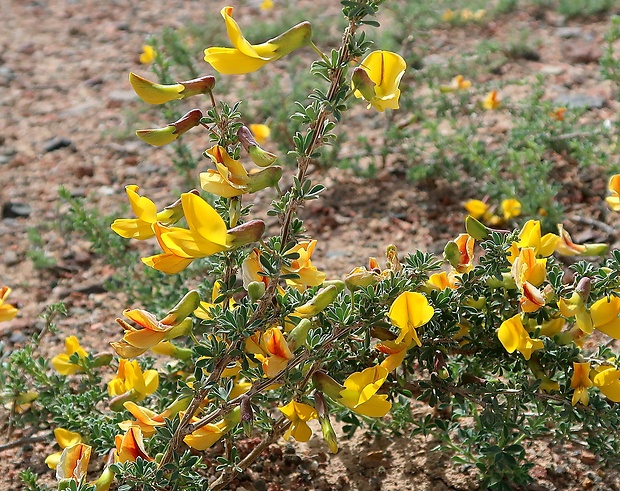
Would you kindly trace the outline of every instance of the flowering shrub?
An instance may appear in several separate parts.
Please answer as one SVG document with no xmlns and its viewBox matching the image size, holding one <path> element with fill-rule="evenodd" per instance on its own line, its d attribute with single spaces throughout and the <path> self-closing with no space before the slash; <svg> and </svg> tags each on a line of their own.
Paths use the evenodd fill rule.
<svg viewBox="0 0 620 491">
<path fill-rule="evenodd" d="M 131 306 L 116 320 L 121 329 L 111 345 L 117 355 L 86 353 L 75 336 L 67 337 L 65 351 L 52 358 L 53 374 L 44 360 L 28 361 L 28 351 L 15 354 L 12 361 L 35 379 L 31 386 L 11 371 L 4 396 L 18 411 L 32 414 L 36 422 L 53 421 L 54 435 L 62 451 L 47 458 L 63 490 L 151 489 L 222 490 L 268 446 L 281 438 L 307 442 L 314 432 L 308 421 L 318 419 L 326 448 L 337 453 L 339 444 L 331 421 L 343 420 L 346 434 L 363 425 L 434 435 L 461 462 L 476 465 L 483 487 L 505 489 L 531 482 L 525 448 L 542 437 L 585 442 L 607 465 L 617 465 L 620 447 L 614 435 L 620 420 L 613 404 L 620 401 L 620 361 L 609 346 L 610 339 L 620 339 L 620 251 L 608 252 L 606 244 L 576 244 L 560 223 L 557 234 L 543 234 L 540 222 L 532 219 L 514 230 L 493 229 L 497 224 L 508 225 L 522 212 L 517 200 L 506 200 L 498 217 L 484 201 L 469 202 L 464 232 L 447 243 L 442 258 L 418 251 L 407 255 L 388 245 L 383 261 L 371 258 L 342 279 L 330 278 L 312 262 L 316 243 L 296 212 L 325 189 L 313 174 L 313 159 L 334 138 L 333 129 L 354 99 L 362 97 L 371 111 L 397 110 L 405 62 L 397 53 L 371 49 L 360 28 L 378 25 L 372 18 L 382 1 L 342 1 L 347 25 L 339 49 L 325 55 L 313 42 L 311 24 L 304 21 L 274 38 L 256 45 L 245 39 L 228 6 L 220 10 L 233 47 L 208 47 L 204 58 L 220 75 L 241 74 L 260 69 L 296 50 L 311 47 L 320 55 L 309 70 L 321 85 L 291 116 L 306 127 L 293 136 L 297 169 L 290 189 L 281 189 L 278 156 L 261 147 L 268 144 L 265 128 L 246 128 L 239 104 L 220 101 L 218 89 L 227 79 L 211 76 L 165 85 L 131 73 L 131 86 L 146 103 L 159 104 L 205 95 L 208 108 L 194 109 L 166 127 L 136 131 L 139 138 L 154 146 L 169 144 L 189 131 L 205 130 L 211 146 L 203 152 L 209 168 L 197 176 L 203 193 L 194 189 L 173 197 L 163 209 L 139 192 L 139 182 L 125 186 L 134 218 L 118 218 L 110 227 L 127 240 L 151 240 L 158 251 L 141 259 L 145 266 L 175 276 L 195 261 L 208 261 L 207 297 L 202 290 L 178 291 L 178 302 L 162 314 Z M 278 219 L 279 231 L 267 234 L 264 218 L 252 216 L 252 195 L 269 188 L 278 193 L 267 214 Z M 416 420 L 410 408 L 414 398 L 444 412 Z M 602 261 L 575 262 L 568 275 L 557 255 L 606 256 Z M 224 441 L 214 477 L 202 458 L 220 439 Z M 240 454 L 238 441 L 257 434 L 261 440 L 248 454 Z M 618 175 L 611 178 L 609 205 L 618 209 Z M 15 312 L 3 302 L 10 290 L 0 292 L 0 321 Z M 481 103 L 491 111 L 500 105 L 496 90 Z M 102 456 L 97 476 L 89 471 L 89 460 Z M 445 90 L 468 90 L 461 76 Z"/>
</svg>

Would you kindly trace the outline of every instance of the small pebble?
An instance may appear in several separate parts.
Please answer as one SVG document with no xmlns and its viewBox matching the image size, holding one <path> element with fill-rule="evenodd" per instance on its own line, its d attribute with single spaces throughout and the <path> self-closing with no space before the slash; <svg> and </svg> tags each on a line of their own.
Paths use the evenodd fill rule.
<svg viewBox="0 0 620 491">
<path fill-rule="evenodd" d="M 46 141 L 43 146 L 43 152 L 46 153 L 54 151 L 63 148 L 72 146 L 72 141 L 67 138 L 61 137 L 55 137 Z"/>
</svg>

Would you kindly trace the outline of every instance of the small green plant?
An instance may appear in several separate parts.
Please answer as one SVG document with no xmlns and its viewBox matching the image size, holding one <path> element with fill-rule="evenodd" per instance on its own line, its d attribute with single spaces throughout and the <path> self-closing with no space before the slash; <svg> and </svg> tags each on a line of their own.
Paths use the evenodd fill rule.
<svg viewBox="0 0 620 491">
<path fill-rule="evenodd" d="M 35 269 L 41 270 L 50 269 L 57 265 L 57 261 L 45 252 L 45 242 L 39 230 L 35 228 L 30 228 L 28 231 L 28 237 L 30 244 L 29 250 L 27 251 L 26 256 L 28 258 L 33 262 Z"/>
</svg>

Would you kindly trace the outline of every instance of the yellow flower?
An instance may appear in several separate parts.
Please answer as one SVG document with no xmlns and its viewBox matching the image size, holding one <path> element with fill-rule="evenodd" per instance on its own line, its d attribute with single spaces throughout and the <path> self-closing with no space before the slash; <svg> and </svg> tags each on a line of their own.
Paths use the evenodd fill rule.
<svg viewBox="0 0 620 491">
<path fill-rule="evenodd" d="M 486 96 L 482 103 L 483 108 L 487 110 L 494 110 L 498 108 L 501 104 L 500 100 L 498 96 L 498 93 L 495 89 Z"/>
<path fill-rule="evenodd" d="M 241 419 L 240 409 L 237 407 L 229 413 L 221 420 L 216 423 L 203 426 L 190 434 L 184 437 L 183 441 L 192 448 L 198 450 L 205 450 L 214 444 L 224 435 L 238 424 Z"/>
<path fill-rule="evenodd" d="M 108 393 L 111 397 L 122 395 L 130 391 L 136 395 L 131 399 L 138 402 L 156 391 L 159 383 L 159 375 L 157 370 L 146 370 L 144 373 L 136 360 L 132 361 L 125 359 L 120 359 L 117 374 L 115 378 L 108 382 Z"/>
<path fill-rule="evenodd" d="M 143 45 L 142 50 L 143 50 L 139 58 L 140 63 L 145 64 L 150 64 L 154 61 L 156 56 L 156 52 L 154 48 L 152 46 L 148 45 Z"/>
<path fill-rule="evenodd" d="M 274 6 L 273 0 L 263 0 L 259 6 L 260 10 L 262 10 L 264 11 L 272 9 Z"/>
<path fill-rule="evenodd" d="M 387 395 L 376 395 L 376 393 L 385 381 L 389 372 L 385 367 L 379 366 L 374 366 L 366 369 L 361 372 L 356 372 L 350 375 L 343 383 L 344 388 L 340 393 L 340 397 L 338 401 L 350 409 L 361 414 L 372 417 L 383 417 L 391 409 L 391 403 L 387 400 Z"/>
<path fill-rule="evenodd" d="M 464 203 L 464 207 L 473 218 L 486 220 L 489 214 L 490 210 L 490 205 L 489 205 L 483 201 L 475 199 L 471 199 Z"/>
<path fill-rule="evenodd" d="M 364 99 L 369 103 L 368 108 L 373 107 L 381 113 L 386 109 L 398 109 L 400 92 L 398 87 L 406 68 L 406 62 L 400 55 L 387 51 L 373 51 L 361 62 L 361 66 L 355 69 L 352 79 L 352 87 L 355 97 Z"/>
<path fill-rule="evenodd" d="M 456 75 L 451 81 L 450 85 L 440 85 L 440 91 L 444 93 L 453 92 L 461 90 L 468 90 L 471 86 L 471 81 L 466 79 L 465 79 L 463 75 Z"/>
<path fill-rule="evenodd" d="M 408 345 L 414 342 L 421 347 L 421 342 L 415 329 L 428 323 L 434 314 L 434 309 L 429 304 L 425 296 L 419 293 L 413 292 L 404 292 L 398 296 L 389 309 L 388 316 L 393 324 L 400 329 L 400 333 L 394 342 L 397 344 L 404 342 Z"/>
<path fill-rule="evenodd" d="M 252 193 L 266 188 L 275 186 L 281 177 L 282 173 L 282 168 L 278 166 L 272 166 L 263 170 L 249 174 L 240 162 L 232 159 L 223 147 L 216 145 L 204 153 L 216 164 L 216 170 L 209 170 L 200 174 L 201 188 L 206 191 L 224 197 L 229 198 L 248 193 Z"/>
<path fill-rule="evenodd" d="M 519 240 L 516 244 L 517 251 L 514 255 L 514 247 L 511 252 L 513 253 L 509 259 L 511 263 L 518 254 L 518 250 L 527 247 L 531 247 L 534 249 L 536 257 L 548 257 L 554 252 L 558 240 L 558 236 L 549 232 L 542 237 L 541 228 L 541 223 L 537 220 L 529 220 L 524 225 L 519 235 Z"/>
<path fill-rule="evenodd" d="M 312 406 L 294 401 L 292 401 L 288 404 L 278 408 L 284 415 L 292 423 L 284 435 L 284 439 L 288 441 L 291 436 L 297 441 L 302 442 L 307 442 L 312 435 L 312 431 L 306 422 L 318 418 L 317 412 Z"/>
<path fill-rule="evenodd" d="M 317 240 L 305 241 L 300 242 L 286 252 L 287 254 L 296 253 L 300 256 L 293 260 L 289 266 L 283 266 L 281 271 L 285 274 L 296 274 L 300 278 L 290 279 L 286 279 L 287 284 L 296 288 L 301 291 L 305 290 L 308 286 L 320 286 L 325 281 L 326 275 L 324 272 L 318 271 L 316 267 L 312 264 L 311 258 L 317 243 Z"/>
<path fill-rule="evenodd" d="M 566 107 L 558 107 L 553 110 L 549 115 L 552 119 L 554 119 L 558 121 L 564 121 L 565 115 L 565 113 L 567 109 Z"/>
<path fill-rule="evenodd" d="M 112 230 L 124 238 L 133 238 L 139 240 L 143 240 L 148 239 L 154 236 L 153 225 L 158 222 L 165 226 L 171 225 L 179 221 L 183 216 L 183 211 L 179 200 L 163 209 L 161 212 L 157 212 L 155 203 L 145 196 L 140 196 L 138 193 L 139 186 L 135 185 L 127 185 L 125 189 L 132 209 L 137 218 L 133 219 L 116 219 L 111 226 Z"/>
<path fill-rule="evenodd" d="M 445 288 L 456 289 L 459 284 L 459 280 L 458 276 L 454 270 L 449 273 L 443 271 L 440 273 L 435 273 L 430 276 L 426 284 L 428 286 L 434 289 L 444 290 Z"/>
<path fill-rule="evenodd" d="M 609 399 L 615 402 L 620 402 L 620 371 L 612 366 L 603 365 L 596 368 L 596 374 L 593 379 L 593 384 Z"/>
<path fill-rule="evenodd" d="M 526 360 L 529 360 L 533 351 L 544 348 L 543 342 L 539 339 L 531 339 L 524 327 L 521 320 L 521 316 L 518 314 L 503 322 L 498 330 L 497 334 L 500 341 L 508 353 L 513 353 L 516 349 L 523 355 Z"/>
<path fill-rule="evenodd" d="M 119 427 L 126 432 L 131 426 L 137 426 L 141 429 L 143 436 L 149 437 L 155 434 L 157 427 L 165 426 L 165 418 L 169 418 L 171 415 L 170 411 L 166 410 L 159 414 L 147 408 L 138 405 L 131 401 L 124 402 L 124 406 L 136 419 L 136 421 L 127 420 L 119 423 Z"/>
<path fill-rule="evenodd" d="M 312 32 L 310 23 L 303 21 L 277 37 L 258 45 L 252 45 L 244 37 L 237 23 L 232 17 L 233 7 L 224 7 L 220 12 L 225 21 L 227 32 L 233 48 L 213 47 L 205 49 L 205 61 L 211 64 L 216 71 L 222 74 L 242 74 L 252 72 L 257 70 L 267 63 L 277 60 L 297 49 L 311 43 Z"/>
<path fill-rule="evenodd" d="M 535 286 L 540 286 L 546 278 L 546 266 L 547 260 L 544 258 L 540 259 L 536 258 L 534 248 L 526 247 L 520 250 L 512 265 L 511 274 L 516 282 L 517 287 L 521 288 L 526 281 Z"/>
<path fill-rule="evenodd" d="M 444 248 L 444 257 L 458 273 L 465 273 L 470 271 L 473 267 L 475 239 L 468 234 L 461 234 L 453 241 L 449 241 Z"/>
<path fill-rule="evenodd" d="M 615 296 L 601 298 L 590 307 L 590 313 L 594 328 L 615 339 L 620 339 L 620 318 L 618 317 L 620 313 L 620 298 Z"/>
<path fill-rule="evenodd" d="M 152 226 L 157 240 L 163 252 L 152 256 L 141 258 L 142 262 L 148 266 L 168 274 L 175 274 L 185 269 L 194 259 L 193 257 L 189 257 L 175 253 L 165 244 L 162 238 L 162 234 L 170 230 L 156 222 Z"/>
<path fill-rule="evenodd" d="M 140 327 L 137 328 L 117 317 L 116 321 L 124 330 L 123 339 L 119 342 L 110 343 L 119 356 L 126 358 L 136 357 L 165 340 L 169 340 L 187 334 L 192 326 L 192 319 L 187 317 L 197 308 L 200 298 L 196 291 L 190 291 L 160 322 L 155 315 L 145 310 L 135 309 L 126 309 L 122 314 Z"/>
<path fill-rule="evenodd" d="M 516 217 L 521 214 L 522 205 L 518 200 L 514 199 L 506 199 L 502 201 L 501 206 L 504 220 L 508 220 Z"/>
<path fill-rule="evenodd" d="M 533 312 L 537 310 L 545 304 L 545 299 L 542 293 L 537 287 L 542 284 L 546 276 L 546 259 L 540 259 L 536 258 L 534 248 L 526 247 L 520 250 L 512 265 L 511 273 L 516 285 L 522 294 L 520 301 L 523 312 Z"/>
<path fill-rule="evenodd" d="M 371 417 L 383 417 L 391 408 L 391 404 L 387 399 L 387 394 L 377 395 L 376 393 L 385 381 L 389 372 L 385 367 L 377 365 L 350 375 L 342 385 L 323 372 L 319 371 L 313 374 L 313 381 L 316 387 L 335 401 L 339 402 L 356 413 Z"/>
<path fill-rule="evenodd" d="M 6 299 L 12 291 L 11 287 L 6 286 L 0 287 L 0 322 L 8 321 L 14 318 L 18 311 L 14 306 L 5 302 Z"/>
<path fill-rule="evenodd" d="M 612 195 L 605 198 L 605 199 L 611 209 L 615 211 L 620 211 L 620 174 L 616 174 L 611 177 L 609 181 L 608 188 Z"/>
<path fill-rule="evenodd" d="M 588 255 L 593 256 L 606 254 L 609 248 L 607 244 L 602 243 L 582 244 L 575 244 L 572 239 L 569 233 L 564 229 L 562 224 L 558 224 L 559 238 L 556 244 L 556 251 L 560 254 L 568 256 L 581 255 Z"/>
<path fill-rule="evenodd" d="M 144 142 L 157 147 L 163 146 L 172 142 L 191 129 L 199 125 L 202 117 L 202 112 L 197 109 L 192 109 L 178 120 L 162 128 L 136 130 L 136 135 Z"/>
<path fill-rule="evenodd" d="M 270 129 L 267 125 L 263 124 L 250 124 L 249 127 L 257 143 L 260 145 L 264 144 L 269 138 L 271 133 Z"/>
<path fill-rule="evenodd" d="M 92 447 L 83 443 L 76 443 L 65 448 L 60 457 L 56 470 L 56 476 L 58 480 L 73 479 L 79 482 L 83 480 L 87 474 L 89 461 L 91 455 Z"/>
<path fill-rule="evenodd" d="M 205 76 L 190 80 L 167 85 L 157 84 L 131 72 L 129 76 L 130 83 L 135 92 L 141 99 L 150 104 L 163 104 L 175 100 L 184 99 L 191 96 L 201 94 L 210 93 L 215 85 L 215 78 L 212 76 Z"/>
<path fill-rule="evenodd" d="M 76 336 L 70 336 L 65 339 L 65 353 L 60 354 L 52 358 L 51 362 L 54 368 L 62 375 L 69 375 L 84 371 L 82 367 L 69 361 L 71 356 L 76 353 L 81 358 L 87 358 L 87 353 L 80 345 Z"/>
<path fill-rule="evenodd" d="M 54 428 L 54 434 L 56 441 L 62 450 L 81 442 L 82 438 L 80 434 L 75 432 L 70 431 L 63 428 Z M 56 469 L 62 455 L 62 452 L 57 452 L 50 455 L 44 460 L 50 469 Z"/>
<path fill-rule="evenodd" d="M 129 461 L 133 462 L 139 457 L 145 460 L 151 461 L 153 460 L 146 452 L 143 441 L 143 435 L 139 426 L 133 426 L 127 429 L 125 435 L 116 435 L 115 440 L 116 449 L 114 454 L 116 462 L 124 463 Z"/>
<path fill-rule="evenodd" d="M 583 363 L 573 362 L 574 373 L 571 379 L 571 383 L 570 387 L 574 389 L 572 400 L 572 405 L 575 406 L 579 402 L 587 407 L 589 400 L 588 388 L 592 386 L 593 384 L 589 377 L 590 371 L 591 370 L 589 362 Z"/>
<path fill-rule="evenodd" d="M 227 198 L 238 196 L 248 192 L 248 183 L 249 179 L 247 171 L 240 162 L 231 158 L 225 148 L 217 145 L 204 152 L 215 164 L 218 170 L 209 170 L 200 174 L 201 188 L 206 191 Z"/>
<path fill-rule="evenodd" d="M 222 285 L 222 280 L 216 280 L 213 285 L 210 303 L 206 301 L 201 301 L 197 308 L 194 310 L 194 314 L 197 318 L 207 320 L 211 319 L 210 311 L 217 305 L 223 305 L 220 303 L 216 303 L 216 299 L 220 296 L 220 292 Z M 228 304 L 231 311 L 236 305 L 235 299 L 231 297 Z"/>
<path fill-rule="evenodd" d="M 250 353 L 254 354 L 255 358 L 261 362 L 264 374 L 269 378 L 273 377 L 287 366 L 289 360 L 293 358 L 290 348 L 281 331 L 278 327 L 271 327 L 263 333 L 258 332 L 251 336 L 246 341 L 246 351 Z"/>
<path fill-rule="evenodd" d="M 454 20 L 455 13 L 454 11 L 450 9 L 446 9 L 442 14 L 442 20 L 446 22 L 449 22 Z"/>
<path fill-rule="evenodd" d="M 217 212 L 205 201 L 199 196 L 189 193 L 182 193 L 181 202 L 183 210 L 189 229 L 174 227 L 167 228 L 155 224 L 154 228 L 156 236 L 165 253 L 141 259 L 144 263 L 154 268 L 169 274 L 177 272 L 185 268 L 194 259 L 211 255 L 229 249 L 228 242 L 233 239 L 227 232 L 226 224 Z"/>
</svg>

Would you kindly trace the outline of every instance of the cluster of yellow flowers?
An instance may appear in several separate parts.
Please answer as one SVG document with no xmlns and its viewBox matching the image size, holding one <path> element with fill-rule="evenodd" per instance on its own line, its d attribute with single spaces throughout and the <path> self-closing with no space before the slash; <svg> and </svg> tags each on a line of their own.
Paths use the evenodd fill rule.
<svg viewBox="0 0 620 491">
<path fill-rule="evenodd" d="M 468 211 L 469 215 L 478 220 L 480 220 L 489 225 L 496 226 L 504 223 L 516 217 L 520 216 L 522 207 L 520 202 L 517 199 L 512 198 L 508 199 L 504 199 L 500 204 L 501 214 L 495 214 L 495 207 L 485 201 L 476 199 L 469 200 L 464 204 L 464 208 Z"/>
<path fill-rule="evenodd" d="M 228 224 L 196 190 L 180 194 L 178 199 L 161 210 L 132 183 L 124 188 L 136 218 L 117 218 L 110 227 L 122 237 L 139 240 L 156 239 L 162 252 L 141 259 L 146 265 L 170 275 L 180 272 L 195 260 L 260 242 L 266 223 L 254 219 L 238 225 L 242 196 L 272 187 L 277 189 L 282 173 L 276 155 L 260 147 L 269 138 L 269 128 L 263 124 L 239 128 L 236 138 L 256 167 L 249 170 L 233 149 L 217 144 L 203 152 L 214 167 L 200 174 L 201 190 L 230 200 Z M 401 366 L 409 350 L 423 346 L 424 328 L 437 313 L 425 295 L 434 290 L 457 289 L 463 275 L 473 270 L 475 242 L 488 234 L 488 229 L 477 218 L 493 226 L 521 215 L 521 205 L 515 198 L 502 201 L 500 216 L 483 200 L 469 200 L 465 206 L 474 221 L 470 230 L 446 244 L 444 255 L 452 270 L 431 275 L 419 291 L 404 291 L 394 299 L 386 313 L 386 320 L 398 333 L 387 332 L 375 346 L 383 361 L 347 376 L 341 384 L 322 370 L 312 371 L 312 381 L 317 391 L 312 405 L 295 398 L 277 408 L 289 422 L 283 438 L 305 442 L 313 435 L 307 422 L 318 418 L 325 441 L 334 453 L 339 449 L 322 394 L 352 411 L 368 417 L 383 417 L 392 408 L 387 394 L 379 393 L 389 374 Z M 211 302 L 202 301 L 197 291 L 191 291 L 161 319 L 144 309 L 126 309 L 117 321 L 123 330 L 122 340 L 110 343 L 120 358 L 116 375 L 107 385 L 112 411 L 127 411 L 133 417 L 120 423 L 109 462 L 152 460 L 143 443 L 171 418 L 186 418 L 198 428 L 184 435 L 183 441 L 193 449 L 206 450 L 241 422 L 242 410 L 237 406 L 215 422 L 206 423 L 197 416 L 210 401 L 197 399 L 201 407 L 190 412 L 191 396 L 181 396 L 159 412 L 141 405 L 159 387 L 159 373 L 153 369 L 143 371 L 135 358 L 148 351 L 183 360 L 191 358 L 191 351 L 174 344 L 174 339 L 191 334 L 194 318 L 210 320 L 214 309 L 236 310 L 234 298 L 219 299 L 222 282 L 214 283 Z M 606 244 L 575 244 L 561 224 L 557 234 L 542 235 L 540 221 L 529 220 L 506 253 L 510 266 L 495 287 L 518 291 L 520 313 L 502 322 L 496 336 L 508 354 L 517 351 L 531 363 L 545 390 L 558 389 L 558 384 L 536 369 L 535 351 L 544 349 L 543 338 L 557 336 L 580 347 L 594 329 L 620 340 L 620 297 L 601 298 L 588 307 L 589 284 L 580 284 L 570 298 L 558 298 L 547 280 L 547 258 L 555 252 L 568 255 L 605 254 Z M 358 289 L 370 287 L 401 272 L 402 266 L 392 245 L 387 249 L 387 266 L 383 271 L 373 257 L 367 267 L 357 267 L 342 281 L 331 281 L 311 262 L 316 240 L 299 240 L 286 251 L 294 259 L 281 266 L 282 284 L 274 285 L 263 271 L 260 246 L 250 249 L 241 266 L 243 285 L 251 300 L 258 301 L 269 287 L 275 293 L 273 300 L 280 305 L 288 291 L 306 292 L 309 288 L 320 287 L 311 298 L 279 318 L 272 318 L 260 329 L 240 341 L 237 358 L 220 373 L 232 381 L 231 400 L 242 399 L 256 381 L 241 377 L 241 360 L 252 368 L 260 368 L 268 390 L 276 387 L 315 326 L 311 320 L 327 308 L 346 287 L 351 295 Z M 203 58 L 220 74 L 241 74 L 254 71 L 304 46 L 313 46 L 311 25 L 306 21 L 259 45 L 246 40 L 232 15 L 233 7 L 225 7 L 221 11 L 232 47 L 207 47 Z M 350 93 L 380 112 L 399 108 L 400 82 L 407 65 L 400 55 L 386 51 L 373 51 L 351 72 Z M 62 452 L 49 456 L 46 463 L 56 469 L 58 480 L 85 480 L 92 448 L 78 434 L 59 427 L 54 432 Z M 201 94 L 212 97 L 216 78 L 208 76 L 168 85 L 157 84 L 132 73 L 129 79 L 136 93 L 149 104 L 160 104 Z M 588 388 L 596 385 L 609 399 L 620 402 L 620 372 L 612 363 L 591 368 L 589 361 L 574 364 L 572 403 L 588 404 Z M 166 145 L 203 123 L 203 114 L 196 108 L 165 128 L 138 130 L 137 135 L 152 146 Z M 90 357 L 74 335 L 65 339 L 65 352 L 52 358 L 52 365 L 62 375 L 84 372 L 83 360 Z M 558 315 L 540 325 L 530 315 L 553 301 L 558 303 Z M 606 199 L 612 208 L 620 211 L 620 174 L 610 179 L 611 196 Z M 11 289 L 0 288 L 0 321 L 10 319 L 18 310 L 4 302 Z M 469 89 L 472 83 L 459 75 L 440 90 L 450 92 Z M 108 491 L 114 476 L 108 466 L 94 483 L 98 491 Z M 497 92 L 493 90 L 482 103 L 487 110 L 496 109 L 500 104 Z M 151 46 L 145 46 L 140 62 L 151 63 L 156 55 Z M 464 321 L 454 339 L 466 345 L 468 325 Z M 463 20 L 482 18 L 484 12 L 459 12 Z M 484 309 L 484 299 L 471 300 L 470 307 Z M 192 375 L 180 374 L 189 387 L 193 386 Z M 96 363 L 107 364 L 111 360 L 102 356 Z M 267 0 L 260 7 L 270 9 L 273 3 Z M 187 228 L 175 226 L 184 218 Z"/>
</svg>

